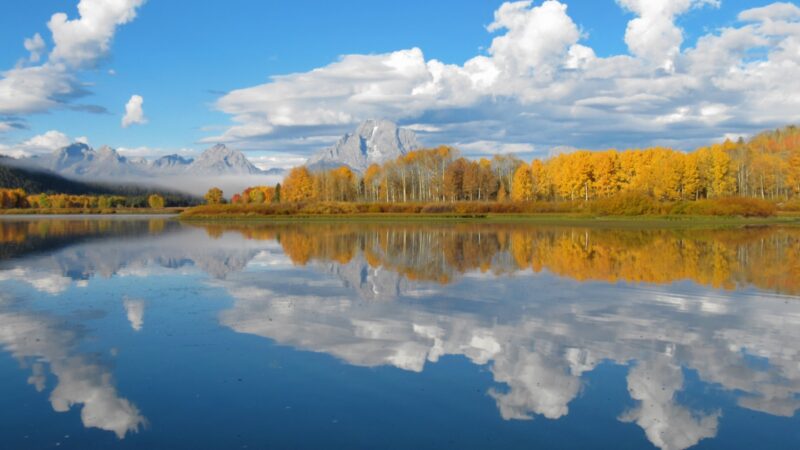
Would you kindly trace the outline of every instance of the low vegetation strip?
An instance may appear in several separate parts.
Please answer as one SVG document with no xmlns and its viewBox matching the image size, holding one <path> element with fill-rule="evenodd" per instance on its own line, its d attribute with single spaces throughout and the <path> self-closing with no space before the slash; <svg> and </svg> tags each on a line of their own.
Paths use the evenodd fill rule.
<svg viewBox="0 0 800 450">
<path fill-rule="evenodd" d="M 687 202 L 658 202 L 645 195 L 625 194 L 612 198 L 587 202 L 474 202 L 434 203 L 378 203 L 356 202 L 289 202 L 258 204 L 211 204 L 190 208 L 181 213 L 182 218 L 288 217 L 297 216 L 359 216 L 402 215 L 441 217 L 484 217 L 488 215 L 558 215 L 597 216 L 713 216 L 774 218 L 779 210 L 778 205 L 765 200 L 735 197 Z"/>
</svg>

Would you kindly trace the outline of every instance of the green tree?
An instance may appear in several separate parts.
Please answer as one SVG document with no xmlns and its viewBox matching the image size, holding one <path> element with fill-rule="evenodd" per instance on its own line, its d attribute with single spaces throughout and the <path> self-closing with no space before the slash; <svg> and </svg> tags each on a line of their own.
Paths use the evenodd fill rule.
<svg viewBox="0 0 800 450">
<path fill-rule="evenodd" d="M 273 198 L 270 200 L 274 203 L 280 203 L 281 201 L 281 184 L 277 183 L 274 191 Z"/>
</svg>

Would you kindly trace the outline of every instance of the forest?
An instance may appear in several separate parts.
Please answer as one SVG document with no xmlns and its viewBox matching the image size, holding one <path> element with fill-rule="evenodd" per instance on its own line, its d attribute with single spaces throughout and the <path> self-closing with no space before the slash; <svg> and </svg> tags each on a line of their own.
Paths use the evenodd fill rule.
<svg viewBox="0 0 800 450">
<path fill-rule="evenodd" d="M 193 196 L 179 191 L 128 184 L 89 183 L 68 179 L 54 173 L 13 165 L 8 158 L 0 156 L 0 209 L 33 209 L 139 208 L 152 207 L 149 200 L 154 194 L 163 200 L 163 207 L 199 205 L 200 200 Z"/>
<path fill-rule="evenodd" d="M 456 149 L 446 146 L 415 151 L 382 165 L 372 165 L 362 175 L 345 166 L 325 171 L 312 171 L 304 167 L 293 168 L 279 185 L 252 187 L 230 198 L 233 205 L 273 205 L 260 210 L 265 213 L 328 212 L 332 213 L 389 212 L 555 212 L 575 211 L 577 205 L 588 211 L 627 215 L 648 214 L 773 215 L 778 207 L 800 211 L 800 128 L 790 127 L 762 133 L 746 141 L 727 141 L 685 152 L 663 147 L 640 149 L 594 151 L 577 150 L 527 162 L 510 155 L 497 155 L 490 159 L 470 160 L 460 156 Z M 213 205 L 224 203 L 222 191 L 210 193 L 206 202 Z M 276 204 L 304 204 L 301 209 Z M 346 206 L 341 203 L 356 203 L 362 206 Z"/>
</svg>

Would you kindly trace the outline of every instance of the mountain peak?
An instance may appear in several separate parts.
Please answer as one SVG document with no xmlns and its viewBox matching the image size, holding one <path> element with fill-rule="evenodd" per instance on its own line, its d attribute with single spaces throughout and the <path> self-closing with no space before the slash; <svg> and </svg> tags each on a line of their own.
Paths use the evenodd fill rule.
<svg viewBox="0 0 800 450">
<path fill-rule="evenodd" d="M 205 150 L 195 161 L 190 164 L 189 169 L 192 172 L 214 175 L 233 174 L 259 174 L 263 172 L 252 164 L 243 153 L 237 150 L 229 149 L 226 145 L 219 143 Z"/>
<path fill-rule="evenodd" d="M 80 142 L 75 142 L 67 146 L 53 151 L 52 155 L 57 158 L 61 157 L 78 158 L 83 158 L 86 154 L 95 152 L 87 144 Z"/>
<path fill-rule="evenodd" d="M 365 171 L 368 166 L 374 163 L 381 164 L 394 159 L 420 147 L 414 132 L 410 130 L 399 127 L 391 121 L 370 119 L 363 122 L 357 127 L 354 133 L 349 133 L 344 136 L 332 147 L 322 150 L 309 158 L 307 165 L 313 169 L 324 169 L 342 166 L 347 166 L 354 170 L 361 172 Z"/>
</svg>

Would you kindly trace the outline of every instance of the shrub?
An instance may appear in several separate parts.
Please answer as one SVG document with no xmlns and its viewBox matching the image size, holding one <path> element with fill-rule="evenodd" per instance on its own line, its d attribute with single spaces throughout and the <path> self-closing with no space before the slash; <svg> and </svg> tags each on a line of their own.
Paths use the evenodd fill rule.
<svg viewBox="0 0 800 450">
<path fill-rule="evenodd" d="M 643 215 L 659 215 L 665 212 L 664 206 L 650 196 L 643 193 L 633 192 L 627 192 L 618 194 L 614 196 L 597 200 L 592 203 L 589 208 L 592 213 L 600 215 L 634 216 Z"/>
<path fill-rule="evenodd" d="M 727 197 L 725 198 L 700 200 L 692 202 L 683 202 L 674 206 L 670 212 L 671 214 L 692 215 L 721 216 L 760 217 L 770 217 L 776 215 L 777 211 L 777 206 L 769 201 L 753 198 L 735 197 Z"/>
</svg>

